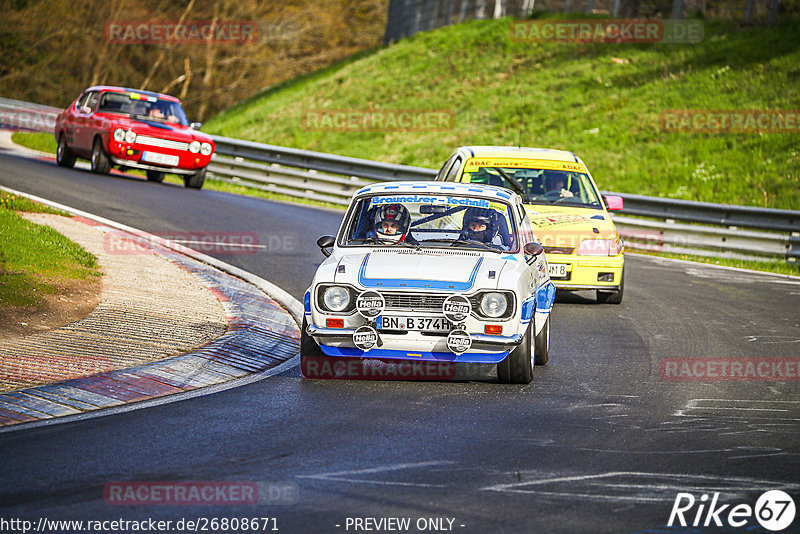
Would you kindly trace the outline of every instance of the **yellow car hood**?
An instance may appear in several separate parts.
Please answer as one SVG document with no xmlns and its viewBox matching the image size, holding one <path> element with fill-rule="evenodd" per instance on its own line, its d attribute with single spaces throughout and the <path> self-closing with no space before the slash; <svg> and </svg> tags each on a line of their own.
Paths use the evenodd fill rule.
<svg viewBox="0 0 800 534">
<path fill-rule="evenodd" d="M 618 233 L 608 213 L 603 210 L 555 205 L 525 204 L 525 208 L 537 237 L 545 247 L 577 247 L 583 239 L 618 239 Z"/>
</svg>

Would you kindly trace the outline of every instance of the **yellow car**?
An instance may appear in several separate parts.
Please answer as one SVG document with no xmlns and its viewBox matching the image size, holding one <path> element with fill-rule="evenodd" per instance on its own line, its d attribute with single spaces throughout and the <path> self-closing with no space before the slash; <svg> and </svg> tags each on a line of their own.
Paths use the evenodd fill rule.
<svg viewBox="0 0 800 534">
<path fill-rule="evenodd" d="M 456 150 L 438 172 L 436 180 L 497 185 L 513 190 L 523 197 L 527 213 L 536 234 L 544 247 L 549 265 L 549 275 L 556 288 L 563 290 L 596 290 L 598 302 L 619 304 L 622 300 L 624 288 L 624 266 L 623 243 L 608 211 L 623 209 L 623 199 L 617 196 L 601 196 L 584 162 L 571 152 L 558 150 L 518 147 L 466 146 Z"/>
</svg>

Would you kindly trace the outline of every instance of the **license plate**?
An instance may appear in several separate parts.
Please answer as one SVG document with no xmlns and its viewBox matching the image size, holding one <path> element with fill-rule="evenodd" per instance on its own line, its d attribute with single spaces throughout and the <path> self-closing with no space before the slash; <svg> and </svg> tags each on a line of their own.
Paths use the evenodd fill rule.
<svg viewBox="0 0 800 534">
<path fill-rule="evenodd" d="M 177 166 L 179 162 L 179 157 L 177 156 L 158 153 L 152 152 L 143 152 L 141 158 L 144 161 L 152 163 L 174 166 Z"/>
<path fill-rule="evenodd" d="M 557 264 L 551 263 L 548 264 L 549 276 L 552 278 L 567 278 L 567 264 Z"/>
<path fill-rule="evenodd" d="M 379 330 L 421 331 L 430 332 L 447 332 L 452 329 L 452 325 L 445 317 L 408 317 L 378 316 L 376 325 Z"/>
</svg>

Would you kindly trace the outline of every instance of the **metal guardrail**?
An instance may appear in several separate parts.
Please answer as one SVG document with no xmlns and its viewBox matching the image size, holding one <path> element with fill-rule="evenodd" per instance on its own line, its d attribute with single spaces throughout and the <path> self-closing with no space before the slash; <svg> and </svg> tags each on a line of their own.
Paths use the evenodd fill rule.
<svg viewBox="0 0 800 534">
<path fill-rule="evenodd" d="M 628 249 L 648 250 L 750 259 L 785 259 L 789 261 L 800 261 L 800 211 L 770 209 L 690 201 L 622 193 L 602 192 L 622 196 L 626 207 L 613 216 Z M 432 169 L 393 164 L 217 136 L 213 136 L 217 149 L 208 170 L 213 179 L 257 189 L 345 206 L 354 192 L 365 184 L 376 181 L 429 180 L 435 177 L 436 171 Z M 0 125 L 32 130 L 51 131 L 59 109 L 0 98 Z M 660 219 L 656 221 L 626 217 L 629 215 Z M 681 224 L 675 221 L 713 225 Z M 740 228 L 756 229 L 760 232 Z"/>
<path fill-rule="evenodd" d="M 375 181 L 429 180 L 435 176 L 436 171 L 432 169 L 394 164 L 337 155 L 271 145 L 212 135 L 216 145 L 215 153 L 219 155 L 237 157 L 263 162 L 349 176 L 364 178 Z"/>
<path fill-rule="evenodd" d="M 727 226 L 754 228 L 773 231 L 792 232 L 800 232 L 800 211 L 762 208 L 692 201 L 608 192 L 602 194 L 618 195 L 624 198 L 624 214 L 663 219 L 671 219 L 689 222 Z"/>
<path fill-rule="evenodd" d="M 722 257 L 751 260 L 785 259 L 791 262 L 800 261 L 800 237 L 787 234 L 760 232 L 729 228 L 694 225 L 634 218 L 614 215 L 613 219 L 624 240 L 627 249 L 715 257 Z"/>
</svg>

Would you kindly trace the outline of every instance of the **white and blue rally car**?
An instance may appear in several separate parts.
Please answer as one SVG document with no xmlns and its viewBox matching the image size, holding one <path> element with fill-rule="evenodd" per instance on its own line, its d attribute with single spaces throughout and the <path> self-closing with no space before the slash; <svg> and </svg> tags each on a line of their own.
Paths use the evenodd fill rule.
<svg viewBox="0 0 800 534">
<path fill-rule="evenodd" d="M 486 185 L 432 182 L 400 182 L 369 185 L 355 193 L 336 237 L 324 236 L 317 241 L 327 259 L 320 265 L 304 299 L 305 314 L 301 337 L 301 360 L 347 357 L 436 362 L 495 363 L 500 382 L 531 383 L 533 366 L 548 363 L 549 317 L 555 295 L 542 246 L 536 239 L 519 195 L 507 189 Z"/>
</svg>

